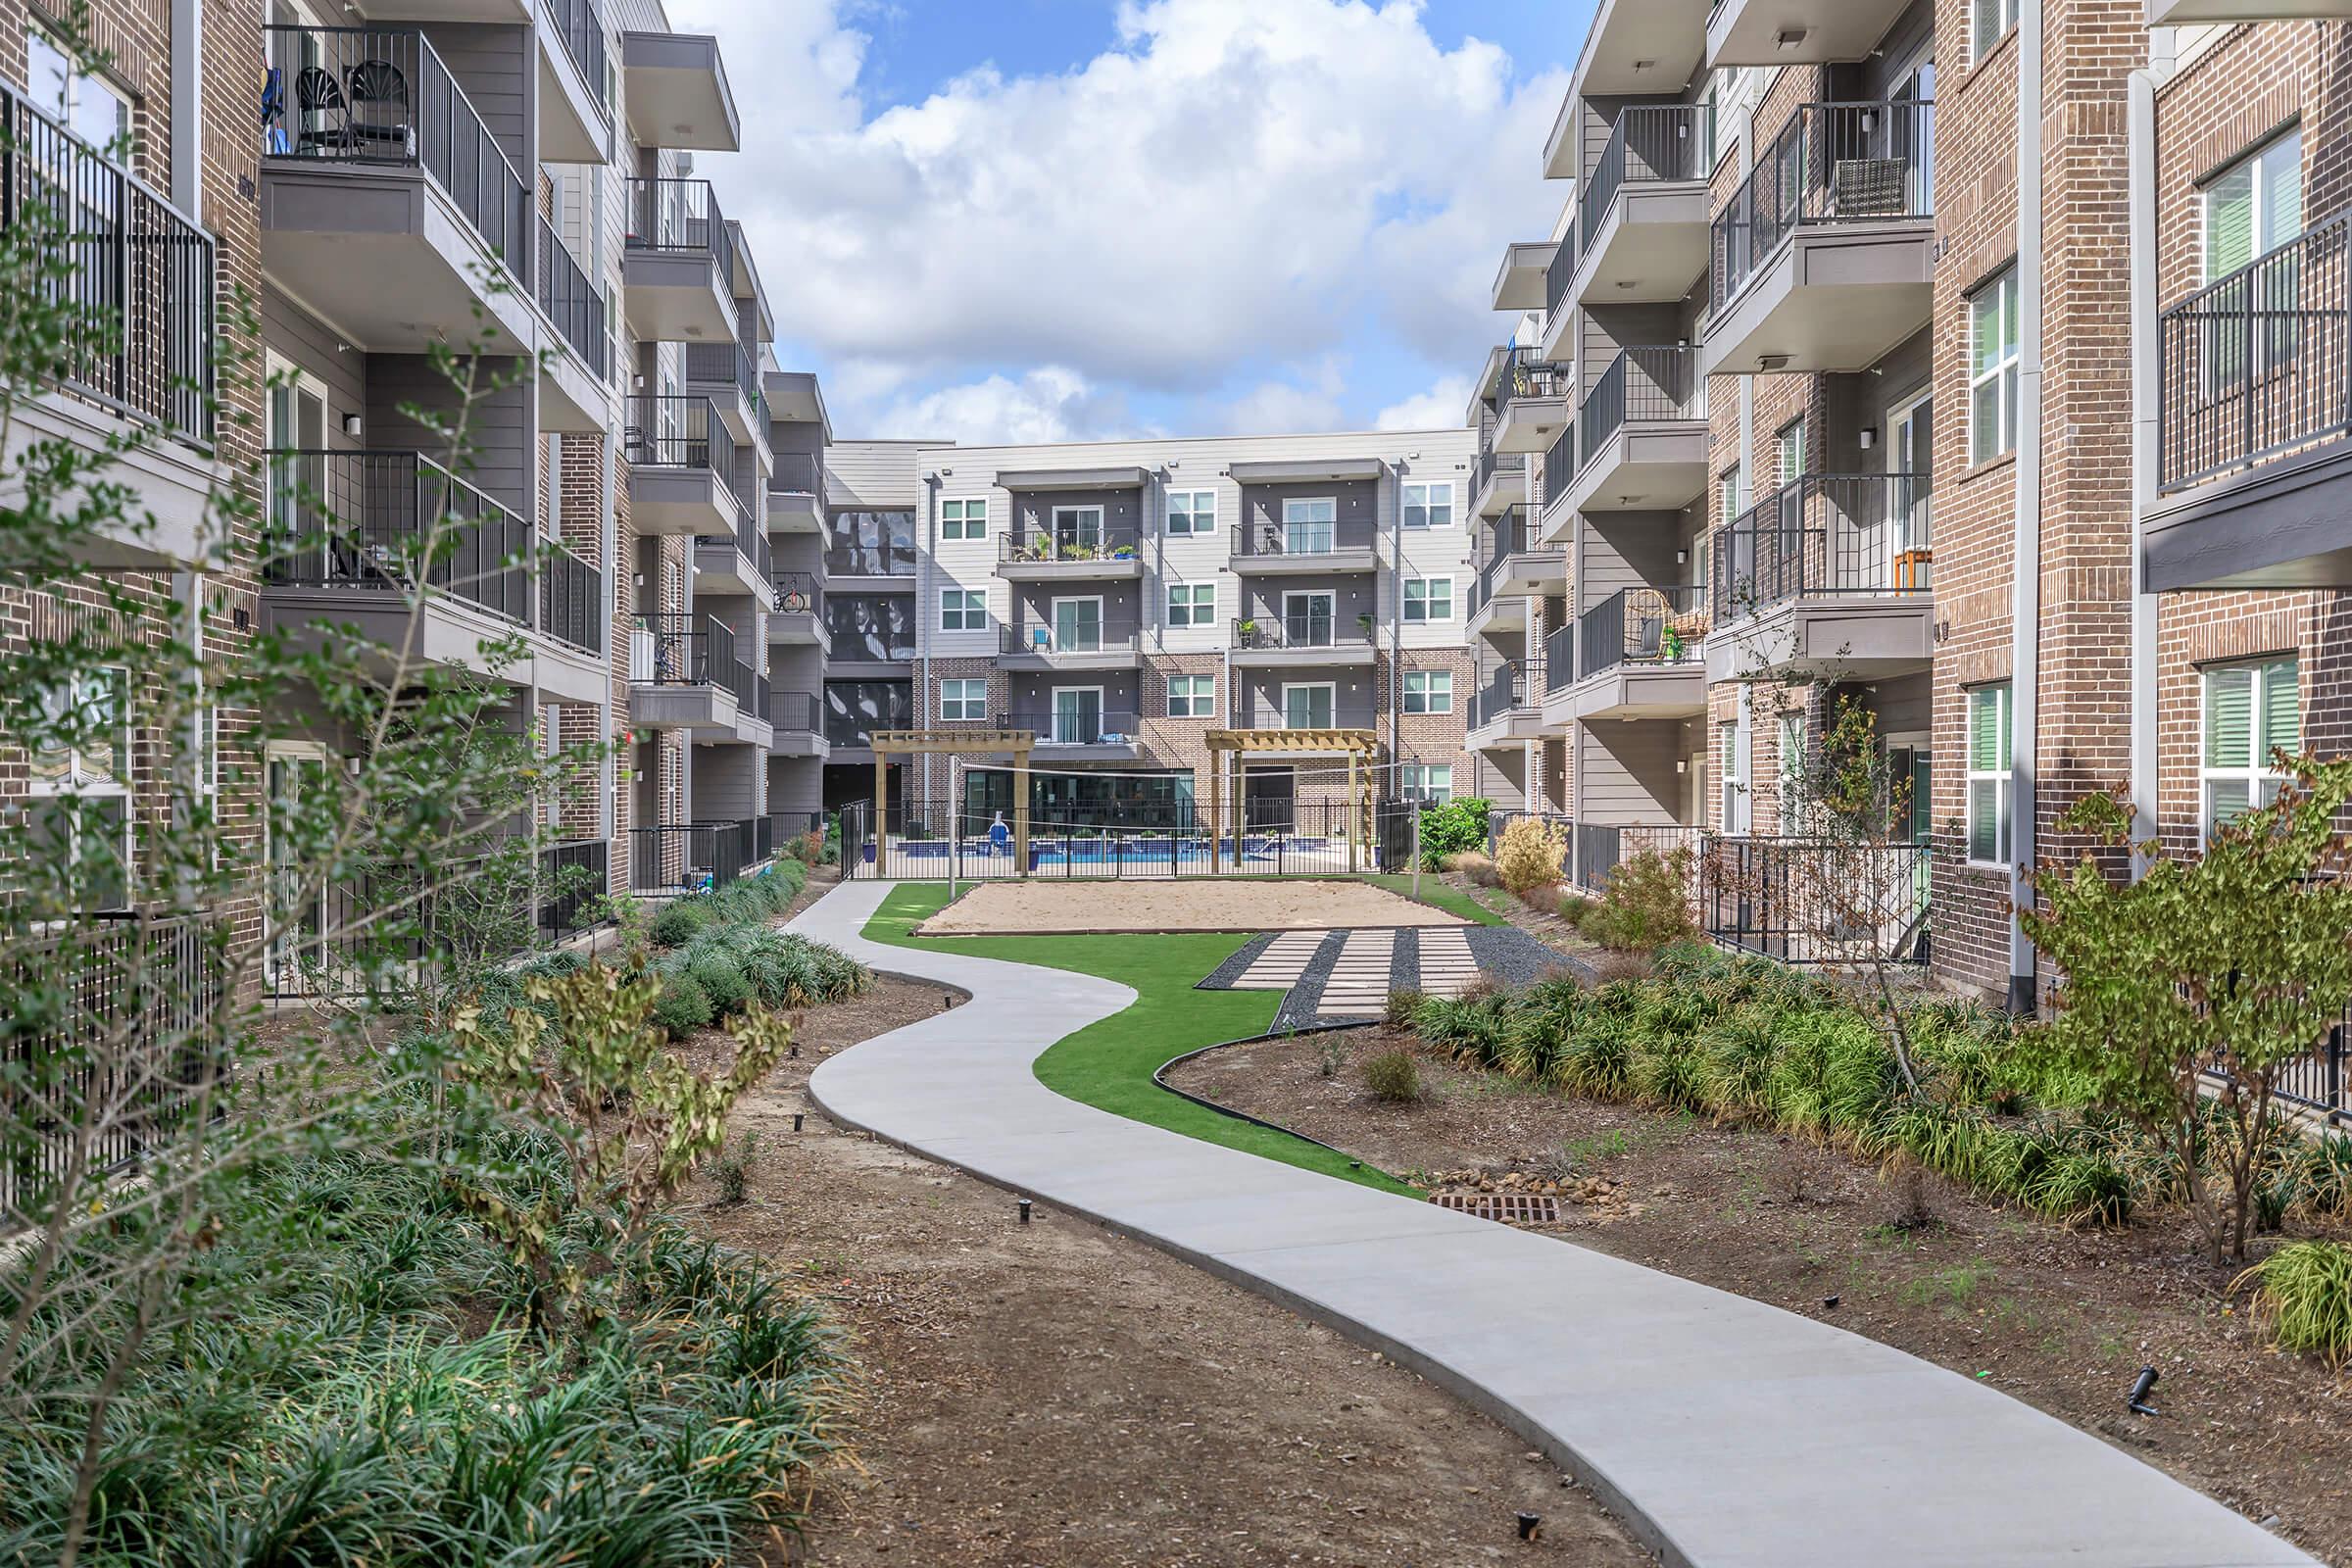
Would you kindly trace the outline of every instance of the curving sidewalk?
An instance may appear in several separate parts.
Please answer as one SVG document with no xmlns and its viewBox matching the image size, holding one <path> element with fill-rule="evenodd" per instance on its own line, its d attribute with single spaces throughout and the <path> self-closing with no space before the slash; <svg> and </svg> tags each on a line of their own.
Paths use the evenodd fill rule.
<svg viewBox="0 0 2352 1568">
<path fill-rule="evenodd" d="M 1056 970 L 867 943 L 860 933 L 890 885 L 848 882 L 793 920 L 791 928 L 841 947 L 874 966 L 965 989 L 970 1004 L 866 1042 L 824 1062 L 809 1080 L 812 1099 L 836 1119 L 1151 1242 L 1380 1348 L 1502 1421 L 1578 1475 L 1673 1564 L 1701 1568 L 2283 1568 L 2315 1559 L 2125 1453 L 1992 1389 L 1829 1325 L 1550 1239 L 1485 1222 L 1111 1116 L 1045 1089 L 1030 1064 L 1053 1042 L 1130 1004 L 1126 986 Z"/>
</svg>

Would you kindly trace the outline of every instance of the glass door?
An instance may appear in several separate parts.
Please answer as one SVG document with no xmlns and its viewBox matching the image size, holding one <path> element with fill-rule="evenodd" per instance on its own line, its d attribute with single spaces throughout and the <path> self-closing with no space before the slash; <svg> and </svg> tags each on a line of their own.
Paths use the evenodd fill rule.
<svg viewBox="0 0 2352 1568">
<path fill-rule="evenodd" d="M 1928 569 L 1932 557 L 1930 521 L 1932 490 L 1932 399 L 1923 398 L 1897 411 L 1891 417 L 1891 468 L 1895 474 L 1909 476 L 1895 480 L 1889 542 L 1892 567 L 1891 584 L 1898 591 L 1923 590 L 1929 586 Z"/>
<path fill-rule="evenodd" d="M 1291 555 L 1319 555 L 1332 553 L 1336 546 L 1336 499 L 1330 498 L 1287 499 L 1284 504 L 1284 551 Z"/>
<path fill-rule="evenodd" d="M 1102 695 L 1101 688 L 1055 690 L 1054 697 L 1054 738 L 1057 743 L 1067 745 L 1092 745 L 1098 743 L 1102 734 Z"/>
<path fill-rule="evenodd" d="M 1053 549 L 1054 559 L 1092 560 L 1101 554 L 1103 534 L 1103 509 L 1099 507 L 1066 507 L 1054 509 Z"/>
<path fill-rule="evenodd" d="M 1055 600 L 1054 605 L 1055 653 L 1089 653 L 1102 651 L 1102 601 L 1099 598 Z"/>
<path fill-rule="evenodd" d="M 1284 598 L 1285 643 L 1293 647 L 1330 647 L 1334 641 L 1336 626 L 1336 594 L 1329 592 L 1287 593 Z"/>
<path fill-rule="evenodd" d="M 1284 686 L 1284 705 L 1286 727 L 1293 729 L 1327 729 L 1333 727 L 1335 687 L 1327 683 Z"/>
<path fill-rule="evenodd" d="M 1934 140 L 1933 123 L 1936 73 L 1934 59 L 1925 56 L 1915 61 L 1890 93 L 1890 156 L 1903 160 L 1905 168 L 1905 215 L 1928 217 L 1934 213 Z"/>
</svg>

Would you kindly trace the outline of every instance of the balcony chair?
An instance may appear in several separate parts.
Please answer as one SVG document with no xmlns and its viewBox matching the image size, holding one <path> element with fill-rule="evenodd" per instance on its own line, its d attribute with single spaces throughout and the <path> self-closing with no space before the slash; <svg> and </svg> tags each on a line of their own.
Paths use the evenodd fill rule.
<svg viewBox="0 0 2352 1568">
<path fill-rule="evenodd" d="M 356 148 L 394 147 L 404 158 L 415 155 L 413 122 L 407 77 L 400 68 L 388 61 L 370 58 L 351 67 L 347 79 L 352 115 L 348 129 Z"/>
<path fill-rule="evenodd" d="M 303 67 L 294 77 L 298 120 L 295 151 L 298 156 L 317 156 L 350 152 L 353 142 L 349 109 L 342 87 L 326 69 L 314 65 Z"/>
</svg>

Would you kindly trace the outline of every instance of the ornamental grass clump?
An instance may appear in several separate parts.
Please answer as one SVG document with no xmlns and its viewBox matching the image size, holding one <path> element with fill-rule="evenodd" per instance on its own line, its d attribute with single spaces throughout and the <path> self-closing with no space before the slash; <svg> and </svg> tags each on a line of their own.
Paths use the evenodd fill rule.
<svg viewBox="0 0 2352 1568">
<path fill-rule="evenodd" d="M 1566 828 L 1538 817 L 1524 816 L 1512 819 L 1504 829 L 1494 859 L 1495 874 L 1502 888 L 1523 899 L 1535 891 L 1560 884 L 1571 848 Z"/>
<path fill-rule="evenodd" d="M 1699 934 L 1692 916 L 1689 892 L 1693 858 L 1688 848 L 1666 853 L 1647 848 L 1613 868 L 1598 900 L 1579 901 L 1574 919 L 1582 936 L 1614 952 L 1644 952 L 1695 940 Z"/>
<path fill-rule="evenodd" d="M 1392 1050 L 1367 1058 L 1362 1069 L 1367 1089 L 1374 1099 L 1385 1103 L 1417 1103 L 1425 1094 L 1416 1062 L 1410 1053 L 1400 1050 Z"/>
<path fill-rule="evenodd" d="M 2254 1285 L 2253 1312 L 2281 1348 L 2318 1354 L 2336 1367 L 2352 1355 L 2352 1248 L 2330 1241 L 2304 1241 L 2281 1246 L 2240 1276 L 2236 1286 Z"/>
</svg>

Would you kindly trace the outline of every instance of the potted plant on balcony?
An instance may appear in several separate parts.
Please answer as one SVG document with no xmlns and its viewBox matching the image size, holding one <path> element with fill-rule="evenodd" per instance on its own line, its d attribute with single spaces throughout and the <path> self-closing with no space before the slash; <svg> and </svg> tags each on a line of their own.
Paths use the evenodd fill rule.
<svg viewBox="0 0 2352 1568">
<path fill-rule="evenodd" d="M 1373 615 L 1369 612 L 1359 612 L 1356 618 L 1360 634 L 1367 642 L 1371 639 L 1373 631 Z"/>
<path fill-rule="evenodd" d="M 1663 662 L 1674 662 L 1682 661 L 1685 656 L 1683 635 L 1675 626 L 1668 624 L 1662 630 L 1660 640 L 1660 655 Z"/>
<path fill-rule="evenodd" d="M 1128 561 L 1136 559 L 1136 547 L 1131 544 L 1122 544 L 1112 548 L 1109 553 L 1110 559 L 1120 561 Z"/>
<path fill-rule="evenodd" d="M 1244 646 L 1254 644 L 1257 634 L 1257 622 L 1252 618 L 1244 618 L 1238 624 L 1237 630 Z"/>
</svg>

